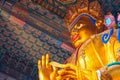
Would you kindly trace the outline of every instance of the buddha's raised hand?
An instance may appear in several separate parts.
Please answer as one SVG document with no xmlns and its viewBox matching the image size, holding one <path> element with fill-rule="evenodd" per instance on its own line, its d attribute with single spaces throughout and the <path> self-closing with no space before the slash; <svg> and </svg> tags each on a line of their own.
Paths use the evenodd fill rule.
<svg viewBox="0 0 120 80">
<path fill-rule="evenodd" d="M 57 75 L 57 68 L 53 66 L 49 63 L 49 55 L 47 53 L 46 56 L 42 56 L 42 60 L 39 60 L 38 63 L 38 70 L 39 76 L 39 80 L 55 80 L 55 76 Z"/>
</svg>

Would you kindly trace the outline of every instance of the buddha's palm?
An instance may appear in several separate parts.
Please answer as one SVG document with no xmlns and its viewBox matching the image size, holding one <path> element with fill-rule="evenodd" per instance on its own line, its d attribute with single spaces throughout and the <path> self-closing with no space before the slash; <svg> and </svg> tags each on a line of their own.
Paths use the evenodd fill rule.
<svg viewBox="0 0 120 80">
<path fill-rule="evenodd" d="M 55 78 L 57 74 L 56 71 L 57 73 L 57 68 L 53 67 L 54 66 L 50 65 L 49 60 L 49 55 L 47 54 L 46 56 L 42 56 L 42 60 L 40 61 L 39 59 L 38 64 L 38 70 L 39 76 L 39 80 L 55 80 Z"/>
</svg>

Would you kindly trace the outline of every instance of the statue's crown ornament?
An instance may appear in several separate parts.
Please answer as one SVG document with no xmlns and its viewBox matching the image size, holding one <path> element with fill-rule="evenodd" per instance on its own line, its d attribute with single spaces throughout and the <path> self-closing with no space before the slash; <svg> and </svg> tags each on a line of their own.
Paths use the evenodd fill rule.
<svg viewBox="0 0 120 80">
<path fill-rule="evenodd" d="M 92 0 L 90 3 L 90 0 L 77 0 L 76 4 L 72 5 L 70 5 L 67 9 L 66 15 L 64 19 L 65 19 L 66 26 L 67 26 L 70 31 L 73 27 L 82 16 L 88 16 L 94 24 L 96 24 L 96 20 L 102 20 L 103 18 L 102 10 L 100 5 L 97 0 Z"/>
</svg>

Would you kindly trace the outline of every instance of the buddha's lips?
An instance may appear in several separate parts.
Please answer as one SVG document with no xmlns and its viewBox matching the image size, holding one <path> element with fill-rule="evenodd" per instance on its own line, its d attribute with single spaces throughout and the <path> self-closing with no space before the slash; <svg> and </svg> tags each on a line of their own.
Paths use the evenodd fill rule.
<svg viewBox="0 0 120 80">
<path fill-rule="evenodd" d="M 79 34 L 74 35 L 72 38 L 73 43 L 74 42 L 80 38 Z"/>
</svg>

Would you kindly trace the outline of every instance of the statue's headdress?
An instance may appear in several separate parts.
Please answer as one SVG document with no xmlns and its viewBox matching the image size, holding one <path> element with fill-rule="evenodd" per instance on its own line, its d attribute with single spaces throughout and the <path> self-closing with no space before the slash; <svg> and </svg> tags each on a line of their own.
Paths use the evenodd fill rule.
<svg viewBox="0 0 120 80">
<path fill-rule="evenodd" d="M 64 19 L 65 19 L 66 26 L 67 26 L 70 31 L 73 27 L 81 17 L 82 16 L 88 16 L 91 20 L 93 23 L 94 24 L 96 24 L 96 20 L 102 20 L 103 19 L 103 15 L 102 12 L 101 7 L 97 0 L 93 0 L 90 2 L 89 3 L 90 0 L 77 0 L 76 4 L 72 5 L 70 5 L 67 9 L 66 15 Z"/>
</svg>

